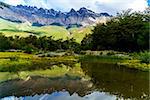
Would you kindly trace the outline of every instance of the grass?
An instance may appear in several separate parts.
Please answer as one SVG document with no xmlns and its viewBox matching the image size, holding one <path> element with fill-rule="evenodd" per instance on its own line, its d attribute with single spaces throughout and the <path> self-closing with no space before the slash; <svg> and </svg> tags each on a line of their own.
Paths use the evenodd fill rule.
<svg viewBox="0 0 150 100">
<path fill-rule="evenodd" d="M 29 70 L 31 71 L 36 70 L 40 70 L 51 69 L 53 65 L 61 66 L 61 64 L 65 65 L 66 66 L 71 66 L 77 62 L 78 62 L 78 57 L 72 56 L 54 57 L 39 57 L 36 55 L 23 53 L 21 52 L 0 52 L 0 71 L 3 72 L 12 72 L 25 71 Z M 150 68 L 150 63 L 146 63 L 139 59 L 144 57 L 140 56 L 140 58 L 139 58 L 134 56 L 132 56 L 136 54 L 131 54 L 131 56 L 127 56 L 130 54 L 124 54 L 117 52 L 111 53 L 114 51 L 101 51 L 99 52 L 100 53 L 96 52 L 97 55 L 86 55 L 80 56 L 80 60 L 84 60 L 93 62 L 95 62 L 114 63 L 119 65 L 120 66 L 125 66 L 127 67 L 145 70 L 149 70 Z M 102 55 L 100 52 L 103 52 Z M 94 54 L 95 53 L 90 53 L 90 54 Z M 146 52 L 146 56 L 147 58 L 147 54 Z M 145 61 L 145 59 L 147 60 L 145 57 L 144 59 Z M 140 55 L 142 54 L 141 52 Z M 145 56 L 145 54 L 143 55 Z"/>
<path fill-rule="evenodd" d="M 3 29 L 15 29 L 17 24 L 18 23 L 14 23 L 9 21 L 4 20 L 0 18 L 0 30 Z"/>
<path fill-rule="evenodd" d="M 29 71 L 35 70 L 39 70 L 39 69 L 43 70 L 48 69 L 52 69 L 50 68 L 54 65 L 59 65 L 63 64 L 69 66 L 70 66 L 76 62 L 77 62 L 76 58 L 72 56 L 58 57 L 39 57 L 35 55 L 31 54 L 27 54 L 19 52 L 0 52 L 0 71 L 3 72 L 13 72 L 24 71 L 31 70 Z"/>
<path fill-rule="evenodd" d="M 136 59 L 131 59 L 133 60 L 124 60 L 120 62 L 118 62 L 118 65 L 123 66 L 130 68 L 133 68 L 138 69 L 144 71 L 149 71 L 150 69 L 150 64 L 145 63 L 141 63 L 140 60 Z"/>
<path fill-rule="evenodd" d="M 56 39 L 61 39 L 66 40 L 68 36 L 69 32 L 63 27 L 57 26 L 45 26 L 41 27 L 38 29 L 34 31 L 36 32 L 40 31 L 44 33 L 44 34 L 39 35 L 41 36 L 51 36 L 55 39 L 58 40 Z"/>
<path fill-rule="evenodd" d="M 13 36 L 12 37 L 18 36 L 23 37 L 29 37 L 30 35 L 34 35 L 33 34 L 25 32 L 18 32 L 6 31 L 0 31 L 0 33 L 1 33 L 7 37 Z"/>
<path fill-rule="evenodd" d="M 90 31 L 94 28 L 91 26 L 86 26 L 88 27 L 78 28 L 73 28 L 69 29 L 69 30 L 71 34 L 70 36 L 75 39 L 77 39 L 75 40 L 79 43 L 81 43 L 82 39 L 87 35 L 93 33 Z"/>
<path fill-rule="evenodd" d="M 119 65 L 117 66 L 121 66 L 125 67 L 138 69 L 144 71 L 149 71 L 150 69 L 149 56 L 150 58 L 149 53 L 149 52 L 132 53 L 131 54 L 129 53 L 117 52 L 113 51 L 115 52 L 111 51 L 96 51 L 98 52 L 94 51 L 95 52 L 91 51 L 88 51 L 87 55 L 84 55 L 80 57 L 80 60 L 83 61 L 89 61 L 109 63 L 113 63 Z"/>
<path fill-rule="evenodd" d="M 28 66 L 32 64 L 33 63 L 31 63 L 33 59 L 35 59 L 37 58 L 32 56 L 35 56 L 31 54 L 27 54 L 20 52 L 0 52 L 0 71 L 3 72 L 16 72 L 16 71 L 24 69 Z"/>
<path fill-rule="evenodd" d="M 70 28 L 68 31 L 65 27 L 59 26 L 44 26 L 40 27 L 32 26 L 29 22 L 21 23 L 17 23 L 8 21 L 0 18 L 0 33 L 2 33 L 6 36 L 8 37 L 12 36 L 15 37 L 13 36 L 28 37 L 30 35 L 34 35 L 39 37 L 40 36 L 52 36 L 55 40 L 60 39 L 66 40 L 67 39 L 73 38 L 79 43 L 80 43 L 82 39 L 83 39 L 86 34 L 90 34 L 93 27 L 90 26 L 81 28 Z"/>
<path fill-rule="evenodd" d="M 14 73 L 4 72 L 0 72 L 0 82 L 6 81 L 9 80 L 18 78 L 18 75 Z"/>
<path fill-rule="evenodd" d="M 77 63 L 76 58 L 72 56 L 62 57 L 46 57 L 42 58 L 32 54 L 27 54 L 20 52 L 0 52 L 0 82 L 2 82 L 8 80 L 19 78 L 20 79 L 26 80 L 28 77 L 29 76 L 34 76 L 51 77 L 59 77 L 67 75 L 76 76 L 82 76 L 84 75 L 82 70 L 80 67 L 80 63 Z M 14 59 L 15 57 L 18 59 Z M 13 61 L 12 59 L 13 58 Z M 64 63 L 61 63 L 62 62 Z"/>
<path fill-rule="evenodd" d="M 20 78 L 25 80 L 28 76 L 37 76 L 52 77 L 56 77 L 66 75 L 66 74 L 76 76 L 74 75 L 79 75 L 84 74 L 80 72 L 81 68 L 80 69 L 79 64 L 75 64 L 77 63 L 76 58 L 72 56 L 62 57 L 39 57 L 35 55 L 31 54 L 28 54 L 20 52 L 0 52 L 0 82 L 12 79 Z M 69 66 L 71 67 L 68 67 Z"/>
<path fill-rule="evenodd" d="M 25 58 L 23 59 L 28 58 L 33 58 L 34 55 L 30 54 L 28 54 L 20 52 L 0 52 L 0 59 L 5 58 L 13 57 L 16 56 L 21 58 Z"/>
<path fill-rule="evenodd" d="M 142 63 L 148 63 L 146 64 L 150 63 L 150 52 L 146 51 L 142 52 L 140 52 L 138 57 Z"/>
</svg>

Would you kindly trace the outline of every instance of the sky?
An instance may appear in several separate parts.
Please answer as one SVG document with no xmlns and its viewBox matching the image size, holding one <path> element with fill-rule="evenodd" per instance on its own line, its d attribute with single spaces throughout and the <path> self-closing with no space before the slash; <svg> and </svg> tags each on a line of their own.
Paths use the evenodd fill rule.
<svg viewBox="0 0 150 100">
<path fill-rule="evenodd" d="M 42 95 L 44 94 L 40 95 L 30 96 L 20 97 L 19 99 L 23 100 L 21 99 L 38 100 L 36 99 L 43 100 L 99 100 L 100 97 L 101 99 L 102 100 L 116 100 L 116 96 L 110 95 L 106 95 L 108 94 L 101 92 L 103 93 L 98 92 L 94 92 L 90 94 L 83 97 L 81 97 L 76 93 L 75 93 L 71 95 L 70 96 L 69 92 L 65 91 L 67 92 L 54 92 L 51 94 L 46 94 Z M 3 99 L 7 100 L 16 100 L 17 98 L 16 99 L 13 95 L 12 97 L 7 97 Z"/>
<path fill-rule="evenodd" d="M 56 10 L 59 10 L 64 12 L 68 12 L 71 8 L 75 8 L 73 9 L 77 10 L 82 7 L 85 7 L 90 9 L 94 11 L 99 13 L 102 12 L 106 12 L 113 15 L 117 13 L 118 12 L 123 11 L 121 10 L 133 9 L 133 11 L 143 11 L 146 7 L 150 6 L 150 0 L 0 0 L 1 1 L 2 1 L 9 4 L 14 5 L 19 5 L 19 4 L 31 6 L 37 6 L 38 8 L 42 7 L 43 8 L 51 9 L 52 8 Z"/>
</svg>

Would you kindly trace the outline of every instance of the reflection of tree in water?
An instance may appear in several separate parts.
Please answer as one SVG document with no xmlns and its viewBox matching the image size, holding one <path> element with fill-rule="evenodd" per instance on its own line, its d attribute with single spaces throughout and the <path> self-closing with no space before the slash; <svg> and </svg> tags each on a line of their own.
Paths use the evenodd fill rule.
<svg viewBox="0 0 150 100">
<path fill-rule="evenodd" d="M 133 69 L 129 69 L 124 67 L 120 67 L 114 64 L 115 65 L 103 63 L 83 62 L 81 63 L 81 67 L 86 74 L 86 75 L 90 76 L 92 81 L 98 90 L 105 92 L 109 92 L 110 94 L 114 94 L 120 96 L 118 97 L 129 98 L 135 98 L 139 99 L 144 96 L 149 96 L 149 73 L 147 72 L 143 72 Z"/>
</svg>

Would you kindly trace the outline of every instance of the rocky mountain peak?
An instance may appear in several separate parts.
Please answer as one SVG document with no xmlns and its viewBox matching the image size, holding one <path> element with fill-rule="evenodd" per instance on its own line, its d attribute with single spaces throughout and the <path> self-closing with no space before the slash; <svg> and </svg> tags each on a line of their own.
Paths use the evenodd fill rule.
<svg viewBox="0 0 150 100">
<path fill-rule="evenodd" d="M 70 11 L 70 13 L 75 13 L 77 11 L 72 8 Z"/>
<path fill-rule="evenodd" d="M 75 16 L 79 15 L 77 11 L 72 8 L 70 11 L 70 12 L 67 13 L 67 16 Z"/>
<path fill-rule="evenodd" d="M 53 9 L 50 9 L 38 8 L 34 6 L 25 6 L 21 5 L 15 6 L 8 5 L 2 2 L 0 2 L 0 16 L 1 18 L 6 19 L 10 21 L 23 22 L 28 21 L 32 24 L 35 23 L 39 25 L 50 25 L 56 23 L 59 25 L 63 25 L 65 26 L 72 25 L 76 24 L 81 25 L 84 23 L 86 25 L 91 25 L 97 19 L 98 19 L 103 16 L 107 17 L 111 16 L 109 14 L 104 12 L 105 13 L 96 13 L 91 10 L 88 9 L 84 7 L 81 8 L 77 11 L 72 8 L 70 11 L 65 13 L 66 12 L 57 11 Z"/>
<path fill-rule="evenodd" d="M 88 11 L 89 10 L 84 7 L 80 8 L 78 11 L 81 15 L 83 13 L 87 13 Z"/>
</svg>

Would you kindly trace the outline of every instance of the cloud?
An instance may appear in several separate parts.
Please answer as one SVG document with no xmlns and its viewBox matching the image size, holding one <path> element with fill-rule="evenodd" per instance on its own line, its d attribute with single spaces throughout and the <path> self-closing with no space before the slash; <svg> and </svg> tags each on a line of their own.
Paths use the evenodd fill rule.
<svg viewBox="0 0 150 100">
<path fill-rule="evenodd" d="M 49 3 L 48 5 L 46 1 L 48 0 L 24 0 L 26 4 L 26 5 L 35 6 L 39 7 L 48 8 L 48 7 Z"/>
<path fill-rule="evenodd" d="M 147 4 L 146 0 L 112 0 L 111 2 L 103 4 L 101 2 L 97 2 L 95 5 L 97 6 L 97 9 L 101 9 L 103 11 L 111 12 L 112 14 L 116 14 L 116 12 L 119 12 L 123 10 L 132 9 L 135 11 L 141 11 L 145 10 L 146 7 L 148 7 L 148 2 Z"/>
<path fill-rule="evenodd" d="M 69 0 L 0 0 L 1 1 L 3 1 L 9 4 L 15 5 L 20 4 L 34 6 L 46 8 L 51 9 L 49 8 L 53 8 L 57 10 L 68 11 L 72 8 L 76 9 L 77 10 L 82 7 L 86 7 L 94 11 L 99 12 L 107 12 L 111 14 L 115 14 L 116 12 L 120 12 L 121 10 L 125 10 L 130 8 L 136 11 L 143 11 L 147 6 L 148 8 L 148 0 L 73 0 L 75 1 Z"/>
<path fill-rule="evenodd" d="M 21 4 L 25 4 L 24 0 L 0 0 L 1 1 L 9 4 L 16 5 Z"/>
</svg>

